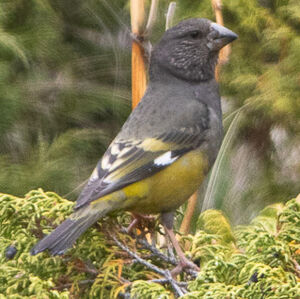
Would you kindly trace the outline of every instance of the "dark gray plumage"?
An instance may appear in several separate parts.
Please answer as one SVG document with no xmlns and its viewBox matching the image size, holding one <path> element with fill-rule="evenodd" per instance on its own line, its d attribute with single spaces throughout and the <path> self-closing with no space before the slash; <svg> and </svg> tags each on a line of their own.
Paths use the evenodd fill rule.
<svg viewBox="0 0 300 299">
<path fill-rule="evenodd" d="M 61 254 L 74 243 L 77 238 L 90 226 L 109 212 L 122 209 L 141 213 L 161 213 L 163 223 L 179 256 L 181 263 L 193 267 L 185 258 L 176 241 L 171 229 L 174 210 L 184 202 L 199 186 L 204 176 L 216 158 L 223 136 L 221 107 L 218 86 L 214 78 L 214 73 L 219 51 L 222 47 L 237 38 L 233 32 L 206 19 L 189 19 L 168 30 L 152 52 L 149 73 L 149 84 L 144 97 L 125 123 L 122 129 L 97 165 L 88 183 L 84 188 L 76 203 L 75 212 L 53 232 L 40 241 L 32 250 L 33 254 L 49 249 L 52 254 Z M 184 183 L 191 174 L 190 182 Z"/>
</svg>

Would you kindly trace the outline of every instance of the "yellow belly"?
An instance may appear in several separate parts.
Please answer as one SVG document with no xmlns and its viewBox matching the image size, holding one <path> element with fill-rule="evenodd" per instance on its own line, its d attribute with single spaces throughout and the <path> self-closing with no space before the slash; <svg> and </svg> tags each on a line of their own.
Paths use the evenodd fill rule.
<svg viewBox="0 0 300 299">
<path fill-rule="evenodd" d="M 184 203 L 197 189 L 200 185 L 204 177 L 208 170 L 208 161 L 201 152 L 195 150 L 186 154 L 171 165 L 154 175 L 141 181 L 132 184 L 119 191 L 125 194 L 126 199 L 124 202 L 125 206 L 123 207 L 127 210 L 139 213 L 152 214 L 171 211 L 174 210 Z"/>
</svg>

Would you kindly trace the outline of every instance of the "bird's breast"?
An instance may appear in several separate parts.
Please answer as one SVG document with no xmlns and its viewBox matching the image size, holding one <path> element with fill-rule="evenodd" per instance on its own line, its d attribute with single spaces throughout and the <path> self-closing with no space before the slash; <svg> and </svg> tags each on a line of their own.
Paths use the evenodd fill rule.
<svg viewBox="0 0 300 299">
<path fill-rule="evenodd" d="M 126 209 L 134 212 L 148 214 L 153 214 L 171 211 L 175 210 L 187 200 L 200 185 L 204 177 L 208 170 L 208 160 L 205 154 L 199 150 L 195 150 L 186 154 L 171 165 L 152 176 L 141 181 L 128 186 L 122 190 L 127 198 L 128 205 Z"/>
</svg>

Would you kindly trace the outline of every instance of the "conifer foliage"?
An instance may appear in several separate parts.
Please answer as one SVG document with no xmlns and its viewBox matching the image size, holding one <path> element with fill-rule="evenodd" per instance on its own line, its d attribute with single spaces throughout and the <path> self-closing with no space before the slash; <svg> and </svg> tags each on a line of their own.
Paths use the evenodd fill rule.
<svg viewBox="0 0 300 299">
<path fill-rule="evenodd" d="M 190 273 L 184 273 L 177 277 L 176 288 L 161 273 L 174 267 L 174 257 L 168 256 L 166 252 L 150 245 L 143 236 L 133 237 L 121 231 L 131 221 L 128 213 L 113 220 L 106 219 L 87 231 L 78 241 L 76 245 L 63 256 L 53 257 L 46 252 L 33 256 L 29 254 L 30 249 L 43 234 L 47 234 L 71 212 L 73 204 L 52 192 L 45 192 L 41 189 L 32 191 L 23 198 L 0 194 L 0 298 L 68 298 L 72 297 L 89 298 L 123 298 L 126 294 L 132 298 L 228 298 L 297 298 L 300 294 L 300 198 L 290 200 L 285 204 L 277 204 L 266 207 L 249 225 L 232 228 L 227 219 L 220 211 L 206 210 L 198 220 L 196 234 L 181 237 L 181 242 L 187 253 L 194 261 L 200 263 L 201 269 L 196 277 Z M 117 243 L 125 245 L 129 249 L 123 250 Z"/>
</svg>

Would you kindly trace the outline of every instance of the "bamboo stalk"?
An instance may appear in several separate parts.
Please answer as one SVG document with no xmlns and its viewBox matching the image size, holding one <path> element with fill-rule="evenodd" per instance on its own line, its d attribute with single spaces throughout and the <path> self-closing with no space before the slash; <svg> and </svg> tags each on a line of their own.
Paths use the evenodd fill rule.
<svg viewBox="0 0 300 299">
<path fill-rule="evenodd" d="M 132 100 L 132 110 L 136 107 L 140 100 L 143 96 L 146 88 L 146 72 L 144 58 L 144 52 L 141 46 L 137 42 L 133 41 L 132 46 Z"/>
<path fill-rule="evenodd" d="M 188 234 L 190 230 L 191 220 L 193 216 L 196 207 L 197 201 L 197 192 L 196 192 L 189 198 L 188 203 L 188 204 L 185 215 L 180 227 L 180 232 L 183 234 Z"/>
<path fill-rule="evenodd" d="M 143 28 L 145 20 L 145 1 L 143 0 L 131 0 L 130 3 L 131 24 L 132 33 L 140 35 L 143 31 Z"/>
<path fill-rule="evenodd" d="M 131 77 L 132 81 L 132 109 L 134 109 L 144 94 L 146 87 L 146 68 L 144 58 L 144 50 L 142 45 L 138 41 L 142 36 L 144 30 L 145 16 L 145 9 L 144 0 L 131 0 L 130 4 L 131 20 L 131 25 L 132 33 L 137 39 L 132 41 L 132 73 Z"/>
</svg>

